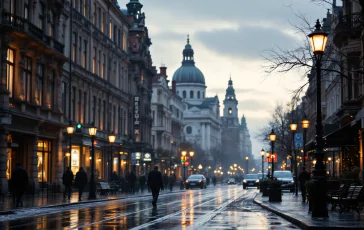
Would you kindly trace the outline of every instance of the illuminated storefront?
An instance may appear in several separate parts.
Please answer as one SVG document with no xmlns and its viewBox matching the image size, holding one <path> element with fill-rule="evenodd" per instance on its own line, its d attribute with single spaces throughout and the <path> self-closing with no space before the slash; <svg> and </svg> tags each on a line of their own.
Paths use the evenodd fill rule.
<svg viewBox="0 0 364 230">
<path fill-rule="evenodd" d="M 49 182 L 49 178 L 51 177 L 50 165 L 51 159 L 51 150 L 52 146 L 51 141 L 47 140 L 38 140 L 37 151 L 38 162 L 37 163 L 37 172 L 38 182 L 42 183 Z"/>
</svg>

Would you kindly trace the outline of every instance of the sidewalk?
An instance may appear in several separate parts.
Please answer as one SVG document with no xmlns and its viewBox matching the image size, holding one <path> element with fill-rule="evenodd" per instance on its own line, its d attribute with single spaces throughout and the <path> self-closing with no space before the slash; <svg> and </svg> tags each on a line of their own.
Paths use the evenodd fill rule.
<svg viewBox="0 0 364 230">
<path fill-rule="evenodd" d="M 136 197 L 151 196 L 151 192 L 146 189 L 142 192 L 144 193 L 138 192 L 134 194 L 128 193 L 121 193 L 119 192 L 115 195 L 97 195 L 97 200 L 88 200 L 88 192 L 83 193 L 83 198 L 81 202 L 78 201 L 78 192 L 74 191 L 72 192 L 70 201 L 69 199 L 63 200 L 63 193 L 57 193 L 46 195 L 48 194 L 40 194 L 33 196 L 29 195 L 25 196 L 23 203 L 23 207 L 16 208 L 11 195 L 6 195 L 4 200 L 0 199 L 0 215 L 8 214 L 15 210 L 19 209 L 36 208 L 41 208 L 52 207 L 73 205 L 93 202 L 108 201 L 130 198 Z M 165 191 L 161 191 L 160 195 L 172 193 L 182 192 L 186 190 L 181 190 L 176 185 L 171 193 L 169 190 Z"/>
<path fill-rule="evenodd" d="M 316 219 L 311 217 L 311 213 L 308 213 L 308 203 L 301 203 L 301 193 L 297 197 L 293 194 L 289 193 L 283 193 L 282 202 L 269 202 L 267 197 L 262 197 L 262 193 L 258 193 L 253 202 L 268 210 L 284 218 L 303 229 L 364 229 L 364 211 L 359 215 L 354 211 L 345 212 L 340 215 L 339 211 L 328 212 L 330 218 L 324 219 Z"/>
</svg>

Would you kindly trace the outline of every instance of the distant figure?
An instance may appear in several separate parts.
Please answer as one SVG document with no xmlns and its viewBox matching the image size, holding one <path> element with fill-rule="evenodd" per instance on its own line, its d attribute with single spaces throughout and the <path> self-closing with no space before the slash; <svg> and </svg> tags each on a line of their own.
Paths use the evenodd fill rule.
<svg viewBox="0 0 364 230">
<path fill-rule="evenodd" d="M 168 179 L 169 181 L 168 180 L 170 191 L 174 190 L 173 189 L 173 185 L 174 187 L 175 180 L 173 175 L 170 175 Z"/>
<path fill-rule="evenodd" d="M 165 187 L 167 190 L 168 186 L 169 178 L 167 174 L 165 173 L 163 176 L 164 189 Z"/>
<path fill-rule="evenodd" d="M 143 193 L 146 182 L 146 178 L 145 175 L 141 175 L 139 178 L 139 186 L 141 190 L 141 193 Z"/>
<path fill-rule="evenodd" d="M 12 182 L 13 189 L 16 199 L 16 207 L 19 207 L 19 205 L 23 206 L 23 196 L 27 188 L 28 184 L 28 175 L 26 171 L 22 168 L 20 163 L 17 163 L 15 168 L 12 173 L 11 180 L 11 184 Z"/>
<path fill-rule="evenodd" d="M 133 195 L 135 192 L 135 187 L 136 177 L 134 173 L 135 172 L 131 172 L 129 175 L 128 181 L 129 181 L 130 186 L 130 190 Z"/>
<path fill-rule="evenodd" d="M 110 180 L 116 182 L 119 181 L 119 177 L 116 171 L 113 171 L 113 172 L 110 179 L 112 179 Z"/>
<path fill-rule="evenodd" d="M 71 170 L 70 171 L 70 167 L 67 167 L 67 168 L 63 175 L 62 179 L 65 186 L 64 194 L 63 195 L 64 199 L 66 199 L 66 194 L 68 195 L 68 199 L 70 200 L 72 187 L 72 182 L 74 178 L 74 176 Z"/>
<path fill-rule="evenodd" d="M 157 202 L 159 194 L 159 192 L 162 187 L 163 190 L 164 186 L 163 183 L 162 176 L 161 172 L 158 171 L 158 166 L 154 166 L 154 170 L 150 171 L 148 177 L 148 187 L 150 187 L 152 191 L 152 195 L 153 199 L 152 203 L 153 207 L 156 207 Z"/>
<path fill-rule="evenodd" d="M 305 167 L 302 167 L 302 171 L 300 173 L 298 178 L 300 185 L 301 192 L 302 198 L 302 202 L 305 202 L 306 200 L 306 190 L 305 185 L 306 181 L 309 181 L 310 179 L 310 174 L 307 172 Z"/>
<path fill-rule="evenodd" d="M 75 184 L 78 189 L 79 193 L 79 201 L 82 201 L 82 194 L 84 189 L 87 184 L 88 178 L 87 179 L 87 174 L 83 168 L 84 167 L 80 167 L 80 170 L 76 173 Z"/>
<path fill-rule="evenodd" d="M 216 176 L 213 176 L 212 181 L 213 185 L 216 186 L 216 182 L 217 180 Z"/>
</svg>

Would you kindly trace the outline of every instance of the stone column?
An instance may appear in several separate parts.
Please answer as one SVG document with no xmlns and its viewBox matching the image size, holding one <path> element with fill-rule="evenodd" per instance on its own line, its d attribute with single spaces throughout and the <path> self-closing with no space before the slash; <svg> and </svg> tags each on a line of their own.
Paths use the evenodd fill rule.
<svg viewBox="0 0 364 230">
<path fill-rule="evenodd" d="M 206 124 L 206 128 L 207 130 L 206 135 L 207 141 L 207 145 L 206 147 L 208 155 L 209 155 L 210 150 L 211 146 L 210 145 L 211 135 L 210 124 Z"/>
<path fill-rule="evenodd" d="M 2 193 L 4 194 L 8 192 L 8 182 L 6 177 L 6 173 L 7 165 L 6 166 L 7 160 L 7 136 L 8 132 L 4 130 L 0 130 L 0 190 L 1 188 L 0 193 Z"/>
<path fill-rule="evenodd" d="M 37 151 L 38 145 L 38 138 L 36 135 L 35 138 L 32 145 L 33 145 L 33 149 L 32 150 L 29 154 L 29 164 L 27 168 L 29 168 L 28 172 L 29 172 L 28 178 L 29 176 L 29 184 L 35 189 L 32 191 L 37 192 L 39 188 L 38 175 L 38 167 L 37 169 L 38 161 Z"/>
<path fill-rule="evenodd" d="M 57 137 L 57 138 L 54 143 L 56 147 L 55 150 L 54 154 L 55 162 L 55 167 L 54 174 L 53 174 L 55 178 L 53 181 L 56 185 L 57 190 L 58 192 L 61 191 L 62 185 L 63 187 L 62 179 L 64 168 L 64 161 L 63 144 L 62 139 L 63 141 L 63 132 L 61 128 L 58 132 Z"/>
<path fill-rule="evenodd" d="M 205 124 L 203 123 L 201 123 L 202 128 L 201 139 L 201 147 L 204 151 L 205 149 L 205 137 L 206 133 L 205 128 Z"/>
</svg>

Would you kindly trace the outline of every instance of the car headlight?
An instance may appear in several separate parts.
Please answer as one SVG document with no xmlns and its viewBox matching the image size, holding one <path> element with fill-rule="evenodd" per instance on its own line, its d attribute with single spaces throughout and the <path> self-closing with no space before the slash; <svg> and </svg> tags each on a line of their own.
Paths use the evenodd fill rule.
<svg viewBox="0 0 364 230">
<path fill-rule="evenodd" d="M 186 179 L 186 183 L 189 183 L 188 179 L 187 181 Z"/>
<path fill-rule="evenodd" d="M 292 180 L 291 183 L 294 183 L 294 180 Z"/>
<path fill-rule="evenodd" d="M 243 183 L 247 183 L 247 181 L 245 180 L 243 180 Z"/>
<path fill-rule="evenodd" d="M 259 183 L 259 179 L 254 182 Z"/>
<path fill-rule="evenodd" d="M 197 181 L 200 183 L 203 181 L 201 180 Z"/>
</svg>

